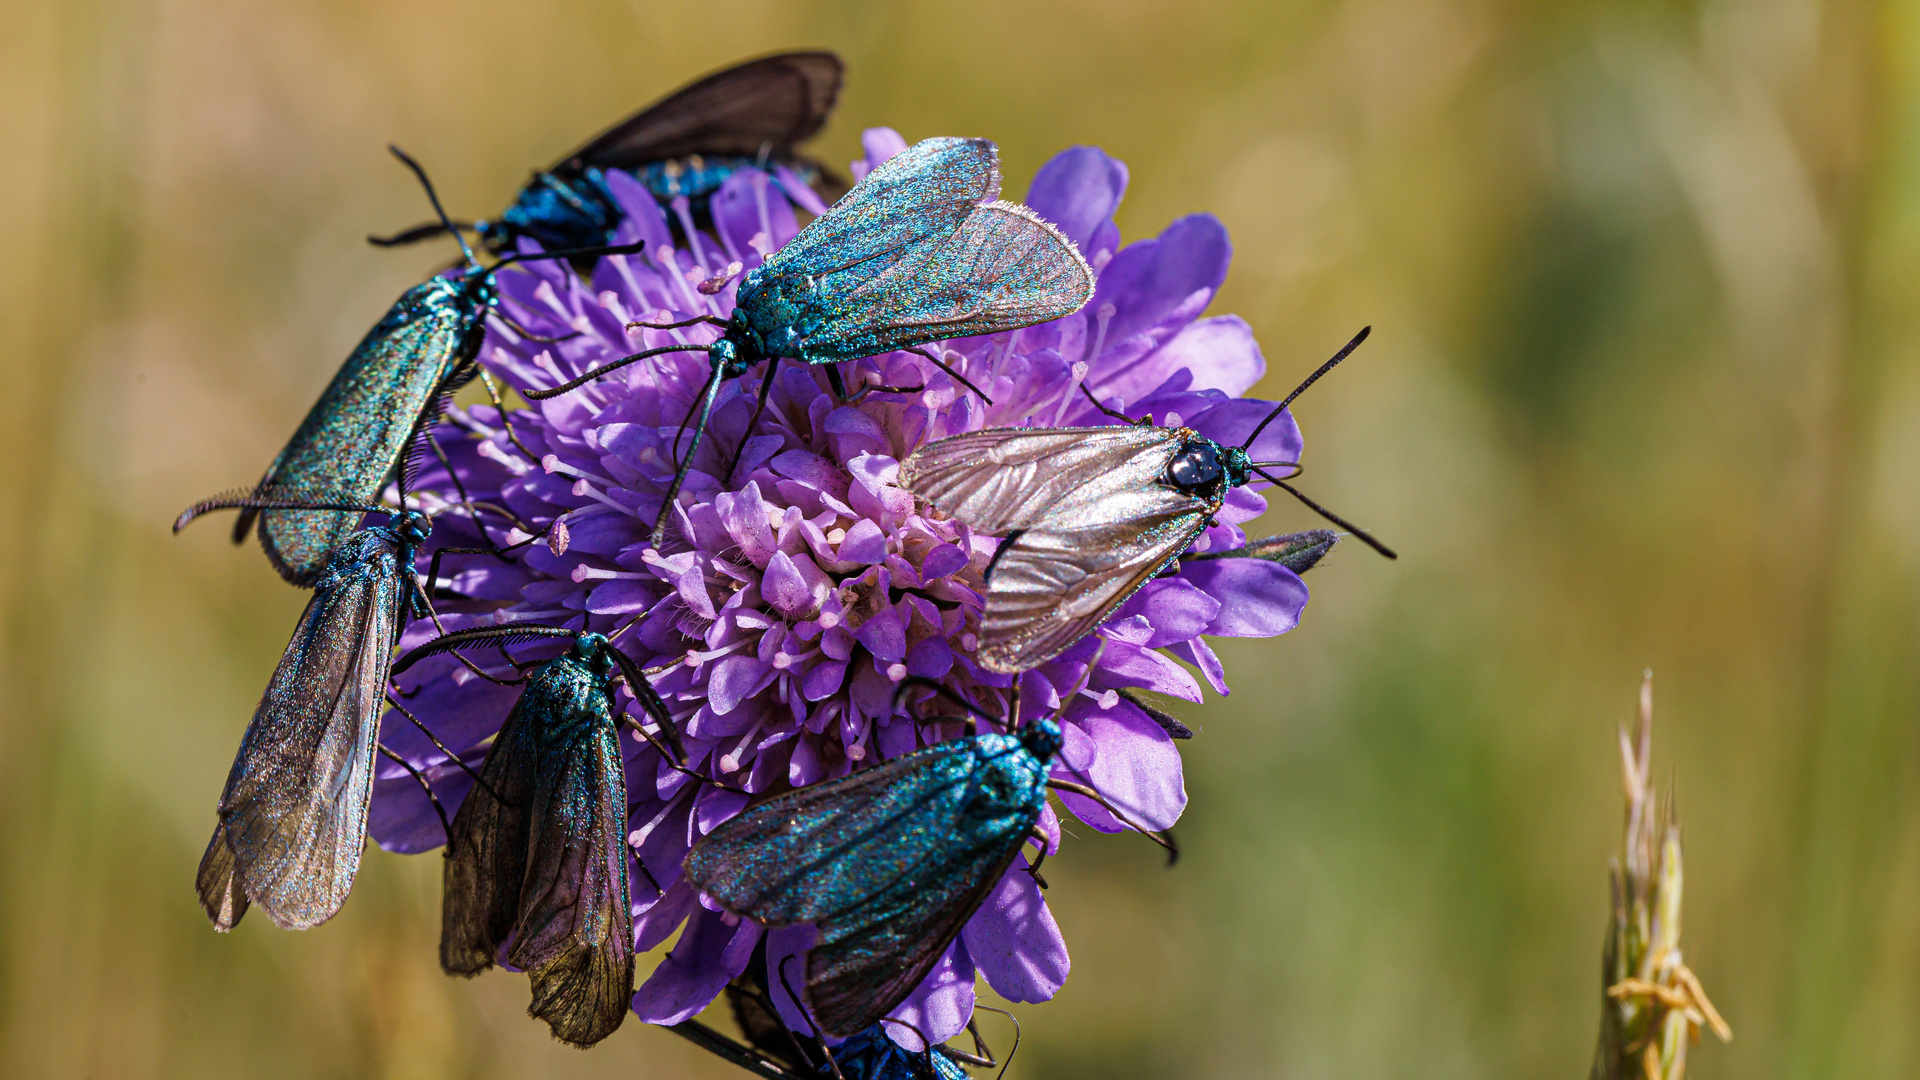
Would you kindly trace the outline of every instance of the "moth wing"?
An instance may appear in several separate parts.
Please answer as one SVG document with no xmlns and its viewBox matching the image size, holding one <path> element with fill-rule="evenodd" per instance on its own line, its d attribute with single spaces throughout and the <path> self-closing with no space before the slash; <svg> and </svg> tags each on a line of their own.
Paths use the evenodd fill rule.
<svg viewBox="0 0 1920 1080">
<path fill-rule="evenodd" d="M 1137 425 L 1055 429 L 998 428 L 952 436 L 921 447 L 901 463 L 899 485 L 981 533 L 992 535 L 1097 516 L 1130 491 L 1155 487 L 1184 440 L 1185 430 Z"/>
<path fill-rule="evenodd" d="M 832 295 L 846 295 L 862 282 L 919 253 L 929 241 L 942 240 L 959 228 L 980 204 L 996 198 L 1001 180 L 995 145 L 987 139 L 940 137 L 920 141 L 881 165 L 758 267 L 742 286 L 741 306 L 751 306 L 756 283 L 796 275 L 822 279 L 844 274 L 850 279 L 833 285 Z"/>
<path fill-rule="evenodd" d="M 471 976 L 490 968 L 515 924 L 526 866 L 532 795 L 538 751 L 523 713 L 524 694 L 507 716 L 478 774 L 483 782 L 474 785 L 455 814 L 450 831 L 454 842 L 445 862 L 440 962 L 447 973 Z"/>
<path fill-rule="evenodd" d="M 1008 202 L 996 202 L 976 208 L 938 245 L 904 258 L 882 273 L 862 279 L 842 293 L 842 276 L 825 278 L 824 291 L 841 317 L 828 324 L 826 332 L 809 337 L 804 346 L 808 355 L 854 358 L 917 345 L 931 340 L 998 333 L 1060 318 L 1078 311 L 1093 294 L 1095 276 L 1070 239 L 1026 207 Z"/>
<path fill-rule="evenodd" d="M 939 743 L 827 783 L 777 797 L 724 823 L 693 847 L 686 864 L 689 881 L 729 910 L 774 925 L 814 920 L 822 937 L 807 959 L 809 994 L 816 1017 L 831 1035 L 849 1035 L 874 1023 L 916 987 L 1010 863 L 1039 812 L 1039 803 L 1024 801 L 1022 784 L 1044 783 L 1044 776 L 988 777 L 1009 767 L 984 747 L 998 746 L 1001 758 L 1018 752 L 1018 743 L 1006 735 Z"/>
<path fill-rule="evenodd" d="M 216 930 L 223 933 L 230 931 L 242 918 L 249 906 L 245 893 L 239 886 L 233 851 L 227 841 L 224 822 L 216 826 L 197 872 L 196 887 L 203 908 Z"/>
<path fill-rule="evenodd" d="M 764 57 L 711 74 L 679 90 L 609 129 L 555 166 L 556 172 L 575 162 L 589 166 L 633 169 L 658 160 L 701 154 L 750 157 L 768 147 L 778 157 L 817 133 L 832 111 L 842 83 L 843 65 L 836 55 L 826 52 L 793 52 Z"/>
<path fill-rule="evenodd" d="M 879 891 L 911 869 L 943 840 L 941 824 L 961 814 L 976 776 L 970 742 L 954 740 L 889 759 L 835 781 L 811 785 L 760 804 L 719 825 L 693 846 L 685 863 L 690 882 L 728 909 L 773 926 L 820 919 Z"/>
<path fill-rule="evenodd" d="M 615 731 L 602 694 L 595 690 L 602 706 L 594 722 L 561 750 L 548 750 L 532 801 L 532 830 L 525 887 L 510 962 L 529 972 L 533 995 L 528 1013 L 547 1021 L 555 1037 L 578 1047 L 592 1046 L 618 1028 L 629 1009 L 634 987 L 633 931 L 628 878 L 624 768 Z"/>
<path fill-rule="evenodd" d="M 402 581 L 371 557 L 353 574 L 313 596 L 246 732 L 218 808 L 239 888 L 281 928 L 305 930 L 336 914 L 351 889 L 364 846 L 387 664 L 396 635 Z M 202 888 L 201 902 L 218 925 L 223 900 Z M 217 871 L 208 883 L 219 885 Z"/>
<path fill-rule="evenodd" d="M 1093 630 L 1199 536 L 1218 505 L 1152 485 L 1119 495 L 1101 508 L 1103 518 L 1076 525 L 1050 518 L 1047 524 L 1011 536 L 996 561 L 987 588 L 976 659 L 987 669 L 1008 674 L 1023 671 L 1052 659 Z"/>
<path fill-rule="evenodd" d="M 876 1024 L 914 991 L 1007 870 L 1038 813 L 1020 825 L 994 834 L 992 842 L 966 846 L 918 874 L 902 879 L 884 893 L 818 924 L 821 940 L 807 955 L 807 996 L 816 1020 L 829 1035 L 849 1036 Z"/>
</svg>

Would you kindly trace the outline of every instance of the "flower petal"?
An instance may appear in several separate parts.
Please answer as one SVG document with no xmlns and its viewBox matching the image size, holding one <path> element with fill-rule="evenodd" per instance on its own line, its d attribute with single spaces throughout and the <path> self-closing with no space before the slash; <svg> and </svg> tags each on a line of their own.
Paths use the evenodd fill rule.
<svg viewBox="0 0 1920 1080">
<path fill-rule="evenodd" d="M 1190 562 L 1184 565 L 1179 576 L 1218 601 L 1221 608 L 1204 632 L 1215 636 L 1268 637 L 1284 633 L 1294 628 L 1308 599 L 1307 588 L 1296 573 L 1280 564 L 1257 558 L 1224 558 Z"/>
<path fill-rule="evenodd" d="M 1028 861 L 1023 853 L 964 927 L 961 936 L 974 963 L 996 992 L 1010 1001 L 1030 1003 L 1051 1000 L 1065 982 L 1070 970 L 1070 959 L 1061 932 L 1032 877 L 1024 871 Z"/>
<path fill-rule="evenodd" d="M 717 997 L 728 981 L 743 972 L 764 929 L 752 920 L 735 919 L 730 926 L 726 915 L 702 909 L 695 912 L 675 946 L 634 995 L 634 1013 L 645 1022 L 667 1025 L 676 1024 L 699 1013 Z"/>
<path fill-rule="evenodd" d="M 1129 179 L 1127 166 L 1095 146 L 1075 146 L 1059 152 L 1036 172 L 1026 198 L 1026 205 L 1042 217 L 1054 224 L 1086 254 L 1092 254 L 1090 245 L 1099 226 L 1112 219 L 1124 195 Z"/>
<path fill-rule="evenodd" d="M 956 938 L 918 987 L 889 1014 L 910 1024 L 937 1044 L 959 1035 L 972 1015 L 975 1001 L 975 967 L 963 942 Z M 924 1049 L 917 1035 L 901 1025 L 883 1024 L 884 1028 L 897 1044 L 911 1051 Z"/>
</svg>

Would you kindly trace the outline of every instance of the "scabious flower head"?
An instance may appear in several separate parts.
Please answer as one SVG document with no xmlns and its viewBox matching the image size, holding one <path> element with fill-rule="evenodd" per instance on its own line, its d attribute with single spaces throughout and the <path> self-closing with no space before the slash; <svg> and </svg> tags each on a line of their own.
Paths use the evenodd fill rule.
<svg viewBox="0 0 1920 1080">
<path fill-rule="evenodd" d="M 523 543 L 511 560 L 450 554 L 442 577 L 465 601 L 441 605 L 449 629 L 518 620 L 591 627 L 647 666 L 669 668 L 654 683 L 683 732 L 690 771 L 760 794 L 809 785 L 965 732 L 958 723 L 923 725 L 893 709 L 894 688 L 911 675 L 933 680 L 1003 716 L 1014 679 L 973 663 L 985 568 L 996 542 L 929 510 L 896 485 L 899 462 L 925 441 L 990 426 L 1060 427 L 1111 423 L 1087 397 L 1237 446 L 1273 406 L 1240 397 L 1265 371 L 1248 325 L 1234 316 L 1199 318 L 1225 276 L 1231 251 L 1223 226 L 1208 214 L 1181 218 L 1155 238 L 1122 246 L 1112 217 L 1128 183 L 1125 165 L 1088 146 L 1057 155 L 1036 176 L 1026 202 L 1075 241 L 1099 275 L 1095 296 L 1079 314 L 1021 331 L 928 346 L 992 398 L 990 406 L 920 356 L 895 352 L 842 366 L 849 386 L 924 387 L 836 401 L 818 369 L 782 360 L 762 420 L 748 432 L 761 372 L 727 383 L 672 514 L 664 551 L 647 541 L 686 439 L 680 430 L 711 370 L 703 353 L 664 354 L 521 412 L 458 408 L 437 433 L 447 461 L 422 473 L 414 493 L 439 514 L 438 546 L 481 546 L 470 503 L 495 544 Z M 1293 628 L 1307 595 L 1293 571 L 1261 558 L 1192 561 L 1141 589 L 1096 635 L 1019 679 L 1022 716 L 1058 714 L 1066 739 L 1054 775 L 1091 785 L 1148 827 L 1172 826 L 1186 804 L 1180 759 L 1168 730 L 1119 692 L 1136 688 L 1199 702 L 1201 687 L 1177 657 L 1226 694 L 1225 673 L 1204 636 L 1270 636 Z M 628 329 L 731 313 L 738 280 L 799 231 L 787 188 L 750 169 L 732 177 L 711 201 L 712 234 L 696 232 L 682 204 L 662 209 L 630 177 L 607 178 L 628 217 L 619 240 L 647 240 L 642 254 L 602 259 L 586 284 L 552 262 L 499 278 L 513 319 L 551 344 L 491 326 L 481 363 L 514 386 L 547 387 L 646 347 L 713 340 L 713 328 Z M 633 998 L 642 1020 L 674 1024 L 706 1008 L 766 935 L 769 970 L 810 946 L 811 926 L 768 929 L 712 908 L 681 875 L 690 844 L 747 805 L 748 798 L 689 777 L 632 732 L 626 755 L 636 948 L 645 952 L 680 937 Z M 1048 1000 L 1069 974 L 1063 938 L 1031 876 L 1010 870 L 914 995 L 894 1014 L 938 1041 L 957 1035 L 971 1014 L 976 975 L 1013 1002 Z M 517 695 L 442 656 L 413 667 L 399 680 L 410 710 L 470 764 L 476 765 Z M 398 766 L 382 762 L 371 832 L 390 851 L 419 852 L 442 844 L 441 826 L 416 782 Z M 385 742 L 423 772 L 451 813 L 471 781 L 410 723 L 388 714 Z M 1195 550 L 1235 549 L 1265 498 L 1236 488 Z M 1257 460 L 1299 460 L 1299 429 L 1284 415 L 1251 448 Z M 867 131 L 857 178 L 905 147 L 895 132 Z M 1063 793 L 1065 809 L 1098 832 L 1124 827 L 1096 803 Z M 506 650 L 522 664 L 555 651 L 537 644 Z M 1040 827 L 1057 849 L 1060 823 L 1049 806 Z M 402 646 L 429 640 L 436 628 L 417 622 Z M 510 674 L 499 652 L 475 661 Z"/>
</svg>

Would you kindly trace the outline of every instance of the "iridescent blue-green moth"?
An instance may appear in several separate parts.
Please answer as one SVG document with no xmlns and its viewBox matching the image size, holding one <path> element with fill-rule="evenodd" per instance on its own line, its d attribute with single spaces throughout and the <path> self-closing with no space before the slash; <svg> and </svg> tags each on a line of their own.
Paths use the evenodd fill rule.
<svg viewBox="0 0 1920 1080">
<path fill-rule="evenodd" d="M 507 943 L 506 962 L 528 973 L 533 993 L 529 1013 L 547 1022 L 556 1038 L 579 1047 L 591 1046 L 617 1030 L 630 1008 L 635 976 L 626 836 L 627 792 L 612 679 L 619 674 L 668 742 L 678 745 L 669 712 L 632 660 L 601 635 L 547 626 L 509 624 L 453 632 L 410 651 L 392 667 L 396 675 L 425 657 L 471 645 L 498 645 L 544 637 L 572 639 L 569 650 L 533 669 L 450 826 L 443 899 L 441 966 L 452 975 L 474 976 L 497 963 Z"/>
<path fill-rule="evenodd" d="M 880 166 L 741 281 L 730 320 L 702 317 L 671 325 L 712 324 L 724 333 L 707 345 L 676 345 L 644 350 L 551 388 L 523 390 L 524 396 L 539 401 L 564 393 L 647 357 L 675 351 L 705 351 L 712 367 L 696 409 L 691 444 L 663 501 L 651 538 L 658 547 L 724 380 L 744 375 L 755 363 L 767 363 L 759 399 L 763 408 L 774 377 L 774 361 L 785 356 L 826 368 L 829 384 L 843 400 L 846 393 L 834 364 L 948 338 L 997 333 L 1052 320 L 1076 312 L 1093 293 L 1094 275 L 1071 241 L 1024 206 L 997 200 L 1000 181 L 996 147 L 985 139 L 935 138 L 917 143 Z M 978 394 L 977 388 L 931 353 L 921 354 Z"/>
<path fill-rule="evenodd" d="M 467 270 L 433 278 L 408 290 L 356 347 L 260 480 L 256 490 L 326 491 L 358 504 L 374 501 L 423 431 L 436 421 L 448 396 L 478 375 L 477 357 L 485 335 L 487 317 L 499 299 L 493 275 L 511 262 L 534 258 L 560 258 L 639 251 L 639 245 L 510 256 L 483 268 L 467 250 Z M 355 517 L 328 511 L 244 509 L 234 529 L 234 541 L 242 542 L 257 519 L 259 540 L 270 561 L 288 582 L 308 587 L 324 570 L 328 554 L 354 529 Z M 391 149 L 419 178 L 441 218 L 446 216 L 423 170 L 407 154 Z"/>
</svg>

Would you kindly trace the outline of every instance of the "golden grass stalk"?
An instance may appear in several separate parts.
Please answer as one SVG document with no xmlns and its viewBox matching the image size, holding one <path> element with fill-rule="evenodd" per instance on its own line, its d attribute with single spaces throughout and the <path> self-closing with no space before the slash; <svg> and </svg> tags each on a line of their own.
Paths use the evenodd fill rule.
<svg viewBox="0 0 1920 1080">
<path fill-rule="evenodd" d="M 1701 1027 L 1710 1027 L 1723 1042 L 1732 1039 L 1731 1029 L 1710 1002 L 1697 976 L 1684 964 L 1680 943 L 1683 882 L 1682 838 L 1670 781 L 1666 799 L 1657 799 L 1651 776 L 1652 687 L 1650 671 L 1643 680 L 1636 723 L 1631 733 L 1623 726 L 1619 733 L 1626 806 L 1623 858 L 1610 861 L 1612 913 L 1603 956 L 1602 1022 L 1590 1080 L 1681 1080 L 1685 1073 L 1688 1045 L 1698 1041 Z"/>
</svg>

